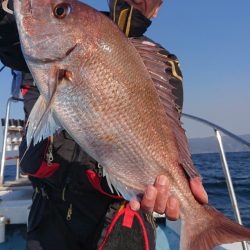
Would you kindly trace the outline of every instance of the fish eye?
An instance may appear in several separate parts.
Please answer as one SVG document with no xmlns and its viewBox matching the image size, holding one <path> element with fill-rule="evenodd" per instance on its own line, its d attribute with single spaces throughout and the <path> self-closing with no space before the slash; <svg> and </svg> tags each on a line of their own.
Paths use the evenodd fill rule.
<svg viewBox="0 0 250 250">
<path fill-rule="evenodd" d="M 71 8 L 70 4 L 66 3 L 61 3 L 57 5 L 54 8 L 53 13 L 56 18 L 61 19 L 65 17 L 71 12 Z"/>
</svg>

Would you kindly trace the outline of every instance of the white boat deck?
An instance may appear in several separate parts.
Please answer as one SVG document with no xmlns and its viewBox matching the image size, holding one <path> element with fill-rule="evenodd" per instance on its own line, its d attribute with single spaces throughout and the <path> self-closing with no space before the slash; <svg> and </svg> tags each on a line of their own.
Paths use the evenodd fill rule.
<svg viewBox="0 0 250 250">
<path fill-rule="evenodd" d="M 0 188 L 0 218 L 4 218 L 6 224 L 26 224 L 27 220 L 27 218 L 31 203 L 32 192 L 32 188 L 29 184 L 29 186 L 20 186 L 20 182 L 19 184 L 18 182 L 19 186 L 14 186 L 4 187 Z"/>
<path fill-rule="evenodd" d="M 27 178 L 20 178 L 19 180 L 7 182 L 2 186 L 0 188 L 0 249 L 8 250 L 13 249 L 19 249 L 13 247 L 16 243 L 16 247 L 20 246 L 21 243 L 24 247 L 24 238 L 16 235 L 20 235 L 17 229 L 13 232 L 13 236 L 11 235 L 7 235 L 8 231 L 5 229 L 11 226 L 9 225 L 16 225 L 18 226 L 23 225 L 23 229 L 26 225 L 28 216 L 30 210 L 32 194 L 32 187 L 29 182 Z"/>
</svg>

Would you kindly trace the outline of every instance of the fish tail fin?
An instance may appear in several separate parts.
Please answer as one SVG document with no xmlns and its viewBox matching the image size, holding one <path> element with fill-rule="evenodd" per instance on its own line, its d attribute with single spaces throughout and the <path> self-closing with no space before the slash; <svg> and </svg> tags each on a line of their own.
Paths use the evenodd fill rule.
<svg viewBox="0 0 250 250">
<path fill-rule="evenodd" d="M 187 221 L 191 218 L 185 218 L 182 226 L 181 241 L 181 250 L 211 250 L 218 245 L 250 240 L 250 230 L 231 220 L 227 218 L 221 213 L 215 209 L 211 207 L 207 206 L 203 206 L 204 212 L 202 215 L 202 219 L 194 221 Z"/>
</svg>

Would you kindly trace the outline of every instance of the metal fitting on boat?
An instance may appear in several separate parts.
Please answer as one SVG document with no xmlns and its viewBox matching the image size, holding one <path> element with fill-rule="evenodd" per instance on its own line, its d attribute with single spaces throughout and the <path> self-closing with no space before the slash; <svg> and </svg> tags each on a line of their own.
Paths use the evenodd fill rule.
<svg viewBox="0 0 250 250">
<path fill-rule="evenodd" d="M 6 242 L 5 241 L 5 226 L 6 218 L 4 216 L 0 216 L 0 243 Z"/>
</svg>

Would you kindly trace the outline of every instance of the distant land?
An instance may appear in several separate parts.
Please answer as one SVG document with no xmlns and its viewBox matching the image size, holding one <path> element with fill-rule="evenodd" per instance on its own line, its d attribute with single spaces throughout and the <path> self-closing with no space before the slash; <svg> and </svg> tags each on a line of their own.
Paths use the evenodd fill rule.
<svg viewBox="0 0 250 250">
<path fill-rule="evenodd" d="M 191 138 L 189 139 L 189 143 L 190 149 L 192 154 L 207 153 L 212 153 L 219 152 L 218 149 L 219 149 L 217 140 L 215 136 L 210 136 L 212 137 L 198 138 Z M 222 140 L 225 152 L 239 152 L 246 151 L 250 150 L 247 146 L 243 146 L 242 144 L 228 136 L 222 136 Z M 239 137 L 250 143 L 250 134 L 245 134 L 247 135 L 240 135 Z"/>
</svg>

